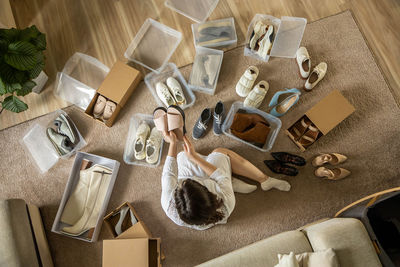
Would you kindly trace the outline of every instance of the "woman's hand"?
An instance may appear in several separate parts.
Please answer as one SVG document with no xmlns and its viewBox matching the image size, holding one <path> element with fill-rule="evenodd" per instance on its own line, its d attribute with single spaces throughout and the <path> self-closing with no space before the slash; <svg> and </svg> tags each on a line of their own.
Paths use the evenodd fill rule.
<svg viewBox="0 0 400 267">
<path fill-rule="evenodd" d="M 177 143 L 177 139 L 176 134 L 172 131 L 166 131 L 163 133 L 165 141 L 171 144 L 171 145 L 175 145 Z"/>
<path fill-rule="evenodd" d="M 189 139 L 185 136 L 183 138 L 184 142 L 183 147 L 184 147 L 184 151 L 187 157 L 192 161 L 196 161 L 197 158 L 198 160 L 198 155 L 193 145 Z"/>
</svg>

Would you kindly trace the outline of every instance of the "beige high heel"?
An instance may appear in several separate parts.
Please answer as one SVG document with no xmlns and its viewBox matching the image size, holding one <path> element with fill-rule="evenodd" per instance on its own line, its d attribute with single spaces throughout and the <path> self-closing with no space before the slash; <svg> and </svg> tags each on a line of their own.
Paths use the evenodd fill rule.
<svg viewBox="0 0 400 267">
<path fill-rule="evenodd" d="M 329 169 L 325 167 L 319 167 L 319 168 L 315 170 L 315 174 L 317 177 L 321 177 L 332 180 L 339 180 L 344 178 L 350 175 L 351 173 L 351 172 L 343 168 L 339 168 Z"/>
<path fill-rule="evenodd" d="M 328 153 L 324 154 L 320 154 L 319 156 L 315 157 L 313 161 L 312 160 L 312 165 L 315 167 L 321 166 L 325 164 L 326 163 L 328 163 L 332 165 L 337 165 L 347 160 L 347 157 L 344 155 L 336 153 Z"/>
</svg>

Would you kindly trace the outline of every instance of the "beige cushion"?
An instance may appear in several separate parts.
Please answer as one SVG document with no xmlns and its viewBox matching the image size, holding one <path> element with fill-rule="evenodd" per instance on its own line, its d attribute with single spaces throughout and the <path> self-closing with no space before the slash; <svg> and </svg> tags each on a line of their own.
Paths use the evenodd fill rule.
<svg viewBox="0 0 400 267">
<path fill-rule="evenodd" d="M 331 248 L 326 250 L 315 252 L 308 252 L 296 255 L 292 252 L 288 255 L 284 255 L 278 254 L 279 264 L 274 267 L 339 267 L 338 259 L 333 249 Z"/>
<path fill-rule="evenodd" d="M 378 267 L 382 266 L 380 262 L 366 230 L 361 222 L 357 219 L 343 218 L 336 218 L 302 229 L 307 236 L 314 251 L 320 251 L 330 248 L 334 249 L 339 260 L 340 267 Z"/>
<path fill-rule="evenodd" d="M 227 254 L 220 257 L 199 265 L 203 267 L 210 266 L 215 266 L 222 267 L 226 266 L 233 267 L 241 267 L 245 266 L 258 267 L 273 266 L 278 263 L 278 253 L 287 254 L 291 252 L 298 254 L 305 252 L 312 252 L 312 249 L 305 235 L 300 231 L 289 231 L 273 236 Z"/>
</svg>

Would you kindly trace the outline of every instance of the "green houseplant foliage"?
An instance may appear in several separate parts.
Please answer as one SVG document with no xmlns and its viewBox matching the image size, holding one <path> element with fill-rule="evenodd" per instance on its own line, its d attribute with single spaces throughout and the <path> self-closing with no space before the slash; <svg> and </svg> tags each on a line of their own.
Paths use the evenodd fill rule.
<svg viewBox="0 0 400 267">
<path fill-rule="evenodd" d="M 24 96 L 30 93 L 36 84 L 32 79 L 37 78 L 43 69 L 45 64 L 45 58 L 43 52 L 46 48 L 46 39 L 45 34 L 41 33 L 34 25 L 25 29 L 0 29 L 0 95 L 4 98 L 1 102 L 2 107 L 0 112 L 4 109 L 14 112 L 21 112 L 28 109 L 28 105 L 18 98 L 18 96 Z"/>
</svg>

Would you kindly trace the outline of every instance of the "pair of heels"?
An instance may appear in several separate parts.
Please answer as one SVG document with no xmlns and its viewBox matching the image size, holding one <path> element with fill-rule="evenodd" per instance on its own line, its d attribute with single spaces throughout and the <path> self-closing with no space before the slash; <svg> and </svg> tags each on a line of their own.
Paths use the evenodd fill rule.
<svg viewBox="0 0 400 267">
<path fill-rule="evenodd" d="M 116 104 L 112 101 L 111 100 L 107 100 L 104 96 L 100 95 L 99 95 L 97 99 L 96 103 L 93 110 L 93 115 L 95 119 L 101 118 L 104 122 L 111 118 L 112 115 L 116 108 Z"/>
<path fill-rule="evenodd" d="M 275 160 L 264 160 L 264 164 L 273 172 L 278 174 L 282 174 L 290 176 L 296 176 L 298 173 L 298 169 L 292 166 L 288 165 L 289 164 L 299 166 L 303 166 L 306 164 L 306 160 L 303 157 L 295 155 L 285 152 L 272 152 L 271 155 L 274 159 Z"/>
<path fill-rule="evenodd" d="M 301 79 L 306 79 L 306 81 L 304 87 L 305 90 L 308 91 L 312 90 L 324 77 L 327 71 L 327 63 L 323 62 L 319 63 L 311 72 L 311 60 L 308 52 L 306 48 L 305 47 L 301 47 L 297 50 L 296 55 L 296 61 L 298 65 Z"/>
<path fill-rule="evenodd" d="M 336 153 L 331 153 L 327 154 L 321 154 L 314 158 L 315 159 L 311 162 L 314 167 L 318 167 L 315 171 L 315 176 L 331 180 L 339 180 L 344 178 L 350 175 L 352 173 L 348 170 L 343 168 L 339 168 L 329 169 L 321 166 L 327 163 L 328 163 L 334 166 L 342 163 L 346 161 L 347 157 L 344 155 Z"/>
<path fill-rule="evenodd" d="M 47 128 L 46 133 L 49 139 L 53 145 L 58 154 L 61 156 L 65 155 L 71 152 L 79 141 L 79 138 L 75 126 L 68 116 L 64 115 L 65 114 L 60 114 L 53 122 L 56 129 L 50 128 L 52 127 Z"/>
<path fill-rule="evenodd" d="M 183 141 L 183 137 L 186 133 L 185 120 L 185 113 L 180 107 L 175 105 L 170 105 L 167 109 L 163 107 L 159 107 L 154 110 L 153 115 L 153 119 L 156 129 L 164 135 L 164 139 L 168 144 L 169 140 L 165 138 L 166 133 L 172 131 L 174 132 L 176 136 L 178 141 Z"/>
<path fill-rule="evenodd" d="M 280 117 L 286 114 L 291 107 L 295 105 L 298 101 L 300 97 L 301 93 L 297 88 L 288 89 L 286 88 L 287 89 L 278 92 L 273 96 L 269 104 L 269 107 L 272 108 L 270 112 L 270 114 L 276 117 Z M 279 100 L 280 96 L 284 96 L 284 97 L 280 102 Z"/>
<path fill-rule="evenodd" d="M 135 139 L 133 146 L 134 155 L 137 160 L 142 160 L 146 159 L 146 162 L 150 164 L 155 164 L 158 160 L 160 155 L 159 154 L 163 138 L 161 133 L 155 127 L 150 130 L 150 126 L 144 121 L 142 121 L 136 130 Z"/>
<path fill-rule="evenodd" d="M 162 82 L 158 82 L 156 85 L 156 91 L 157 95 L 159 98 L 164 104 L 167 107 L 171 105 L 177 105 L 181 106 L 186 104 L 186 99 L 182 90 L 180 83 L 173 77 L 168 77 L 165 84 Z"/>
<path fill-rule="evenodd" d="M 124 230 L 122 228 L 123 223 L 127 217 L 129 211 L 131 225 L 133 225 L 137 223 L 138 221 L 136 217 L 134 215 L 131 209 L 127 206 L 122 208 L 121 209 L 121 210 L 113 215 L 114 216 L 115 216 L 119 215 L 119 219 L 117 223 L 114 228 L 115 232 L 116 232 L 117 236 L 121 234 Z"/>
<path fill-rule="evenodd" d="M 320 132 L 318 128 L 305 116 L 303 116 L 300 120 L 293 125 L 289 130 L 293 136 L 295 140 L 296 141 L 300 143 L 303 147 L 307 147 L 314 143 L 318 138 L 320 134 Z"/>
</svg>

